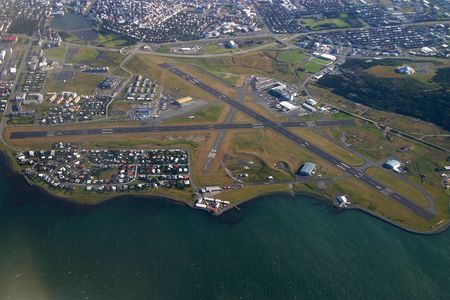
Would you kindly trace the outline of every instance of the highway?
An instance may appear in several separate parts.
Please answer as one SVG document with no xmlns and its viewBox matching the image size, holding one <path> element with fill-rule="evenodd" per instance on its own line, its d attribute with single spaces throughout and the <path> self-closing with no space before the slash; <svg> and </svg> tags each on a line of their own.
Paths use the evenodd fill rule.
<svg viewBox="0 0 450 300">
<path fill-rule="evenodd" d="M 168 70 L 196 86 L 208 92 L 227 104 L 249 115 L 259 122 L 261 126 L 271 128 L 306 150 L 311 152 L 324 159 L 339 168 L 344 172 L 384 194 L 391 199 L 410 209 L 418 215 L 428 220 L 432 218 L 436 215 L 436 211 L 426 209 L 418 205 L 412 201 L 398 194 L 391 191 L 381 184 L 365 174 L 347 165 L 328 153 L 302 139 L 290 131 L 286 129 L 287 124 L 273 122 L 269 119 L 257 113 L 248 107 L 241 103 L 232 99 L 193 77 L 169 64 L 167 63 L 159 65 L 163 68 Z M 225 124 L 222 126 L 230 126 Z"/>
<path fill-rule="evenodd" d="M 34 138 L 52 136 L 63 136 L 88 135 L 130 133 L 155 132 L 186 131 L 224 130 L 229 129 L 244 129 L 264 127 L 264 124 L 256 123 L 242 123 L 240 124 L 210 124 L 188 125 L 162 126 L 151 126 L 129 127 L 104 128 L 82 129 L 53 130 L 31 131 L 16 131 L 11 133 L 10 138 L 15 139 Z M 335 121 L 328 121 L 316 122 L 315 126 L 350 126 L 354 125 L 353 120 L 337 120 Z M 276 126 L 285 127 L 307 127 L 307 122 L 285 122 L 283 123 L 275 123 Z"/>
</svg>

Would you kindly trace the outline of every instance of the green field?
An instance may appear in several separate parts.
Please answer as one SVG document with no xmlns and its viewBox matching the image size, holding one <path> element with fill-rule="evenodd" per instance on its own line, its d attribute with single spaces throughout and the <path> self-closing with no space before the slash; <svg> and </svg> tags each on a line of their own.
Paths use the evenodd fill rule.
<svg viewBox="0 0 450 300">
<path fill-rule="evenodd" d="M 95 67 L 101 67 L 105 66 L 110 67 L 118 67 L 124 58 L 118 51 L 100 50 L 81 46 L 79 47 L 71 47 L 67 53 L 71 53 L 71 57 L 66 58 L 68 63 L 77 64 L 84 64 L 89 65 Z"/>
<path fill-rule="evenodd" d="M 301 19 L 301 21 L 304 25 L 312 30 L 330 29 L 333 28 L 343 28 L 350 27 L 350 24 L 349 24 L 342 19 L 340 18 L 333 18 L 327 19 L 317 20 L 313 18 L 304 18 L 306 19 Z"/>
<path fill-rule="evenodd" d="M 72 91 L 82 95 L 91 95 L 97 86 L 103 81 L 105 77 L 101 75 L 84 73 L 77 73 L 75 76 L 64 83 L 64 82 L 56 80 L 47 80 L 43 89 L 47 92 L 51 92 Z"/>
<path fill-rule="evenodd" d="M 220 104 L 211 104 L 213 105 L 209 105 L 202 109 L 192 113 L 194 117 L 194 119 L 190 119 L 188 116 L 175 118 L 170 120 L 165 123 L 174 123 L 172 124 L 181 123 L 201 123 L 203 122 L 214 123 L 218 121 L 222 112 L 224 108 L 224 106 Z"/>
<path fill-rule="evenodd" d="M 130 45 L 129 41 L 117 35 L 110 33 L 105 34 L 99 32 L 98 35 L 97 39 L 95 42 L 96 46 L 109 47 L 121 47 L 125 46 Z"/>
<path fill-rule="evenodd" d="M 313 17 L 299 19 L 299 21 L 311 30 L 315 31 L 318 30 L 335 29 L 339 29 L 353 27 L 361 27 L 363 24 L 355 14 L 340 13 L 339 15 L 335 14 L 336 15 L 329 15 L 325 18 L 311 18 Z"/>
<path fill-rule="evenodd" d="M 382 168 L 373 167 L 366 170 L 366 174 L 396 192 L 424 207 L 428 207 L 428 203 L 425 197 L 416 189 L 411 185 L 399 178 L 398 178 L 391 173 L 392 171 L 383 170 Z"/>
<path fill-rule="evenodd" d="M 228 80 L 229 74 L 242 75 L 256 75 L 274 78 L 288 82 L 295 82 L 298 78 L 294 66 L 288 63 L 282 62 L 275 59 L 279 53 L 276 51 L 260 51 L 241 55 L 236 55 L 232 57 L 193 58 L 181 59 L 176 59 L 181 63 L 190 64 L 202 68 L 211 73 L 223 78 L 224 80 Z M 288 58 L 292 54 L 288 52 L 285 54 Z M 298 53 L 298 51 L 293 51 L 294 53 Z"/>
<path fill-rule="evenodd" d="M 59 47 L 46 49 L 45 51 L 45 55 L 51 60 L 62 61 L 64 60 L 66 51 L 65 47 L 61 46 Z"/>
<path fill-rule="evenodd" d="M 163 45 L 159 46 L 156 50 L 156 52 L 165 53 L 170 53 L 171 51 L 171 47 L 168 45 Z"/>
<path fill-rule="evenodd" d="M 91 48 L 79 47 L 75 48 L 71 47 L 68 52 L 75 51 L 76 51 L 75 55 L 74 55 L 68 59 L 68 63 L 79 64 L 88 64 L 96 59 L 98 55 L 98 51 L 95 49 Z"/>
<path fill-rule="evenodd" d="M 303 53 L 299 51 L 283 51 L 278 54 L 277 59 L 278 61 L 286 63 L 295 65 L 303 62 L 310 57 L 308 56 Z"/>
</svg>

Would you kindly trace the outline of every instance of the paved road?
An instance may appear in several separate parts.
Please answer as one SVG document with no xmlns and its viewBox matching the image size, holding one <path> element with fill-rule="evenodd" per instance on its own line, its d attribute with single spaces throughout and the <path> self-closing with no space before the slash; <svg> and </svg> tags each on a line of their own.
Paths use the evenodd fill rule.
<svg viewBox="0 0 450 300">
<path fill-rule="evenodd" d="M 87 135 L 108 134 L 129 133 L 152 132 L 184 131 L 224 130 L 229 129 L 243 129 L 263 127 L 265 125 L 258 123 L 242 123 L 240 124 L 211 124 L 189 125 L 161 126 L 162 125 L 154 126 L 126 127 L 106 128 L 98 128 L 79 130 L 74 129 L 62 130 L 23 131 L 12 132 L 10 136 L 11 139 L 17 139 L 32 138 L 52 136 L 64 136 Z M 325 121 L 316 123 L 317 126 L 353 126 L 354 122 L 351 120 L 337 120 L 335 121 Z M 285 122 L 283 123 L 275 123 L 276 126 L 285 127 L 307 127 L 307 122 Z"/>
<path fill-rule="evenodd" d="M 219 130 L 218 136 L 217 136 L 211 149 L 206 160 L 203 165 L 203 170 L 206 171 L 210 168 L 212 162 L 215 158 L 218 150 L 219 150 L 224 139 L 225 135 L 227 131 L 225 130 Z M 231 124 L 234 118 L 237 111 L 236 107 L 231 107 L 223 123 L 224 124 Z M 246 94 L 248 85 L 248 80 L 246 83 L 241 86 L 239 90 L 238 101 L 242 101 Z"/>
<path fill-rule="evenodd" d="M 349 175 L 381 192 L 391 199 L 410 209 L 418 215 L 426 219 L 431 219 L 437 214 L 433 208 L 429 210 L 422 207 L 410 200 L 400 195 L 389 190 L 385 186 L 363 173 L 354 168 L 347 165 L 328 153 L 302 139 L 287 129 L 285 125 L 271 121 L 271 120 L 257 113 L 250 108 L 239 102 L 232 99 L 209 86 L 186 73 L 169 64 L 165 63 L 160 65 L 162 67 L 181 77 L 196 86 L 208 92 L 229 105 L 249 115 L 259 122 L 262 126 L 271 128 L 280 134 L 284 136 L 301 147 L 315 154 L 333 164 Z"/>
</svg>

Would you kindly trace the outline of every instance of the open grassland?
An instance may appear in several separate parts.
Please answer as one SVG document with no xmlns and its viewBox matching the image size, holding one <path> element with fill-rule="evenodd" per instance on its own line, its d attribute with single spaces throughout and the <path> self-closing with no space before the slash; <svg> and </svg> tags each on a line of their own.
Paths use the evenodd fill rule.
<svg viewBox="0 0 450 300">
<path fill-rule="evenodd" d="M 294 65 L 301 63 L 305 61 L 309 58 L 309 56 L 300 51 L 283 51 L 278 54 L 277 59 L 278 61 L 289 64 Z"/>
<path fill-rule="evenodd" d="M 233 123 L 256 123 L 256 120 L 244 113 L 240 111 L 237 111 L 235 114 L 233 121 Z"/>
<path fill-rule="evenodd" d="M 255 75 L 275 78 L 283 81 L 292 82 L 298 80 L 295 72 L 289 64 L 284 62 L 279 62 L 274 59 L 278 56 L 278 51 L 259 51 L 256 52 L 228 57 L 196 58 L 178 59 L 179 63 L 191 64 L 200 67 L 213 74 L 226 80 L 229 74 L 242 75 Z"/>
<path fill-rule="evenodd" d="M 200 52 L 204 54 L 216 54 L 229 53 L 233 52 L 233 49 L 229 48 L 226 48 L 222 46 L 217 43 L 213 43 L 213 44 L 202 45 Z"/>
<path fill-rule="evenodd" d="M 274 45 L 269 44 L 274 40 L 270 38 L 252 38 L 248 39 L 241 39 L 237 40 L 239 47 L 236 49 L 232 49 L 224 47 L 223 44 L 217 42 L 213 43 L 201 44 L 200 54 L 213 54 L 230 53 L 232 52 L 239 53 L 240 51 L 247 50 L 254 48 L 269 48 Z"/>
<path fill-rule="evenodd" d="M 420 137 L 424 135 L 433 135 L 446 134 L 450 134 L 450 132 L 446 131 L 434 124 L 419 120 L 415 118 L 398 115 L 396 115 L 387 120 L 386 125 L 391 126 L 389 127 L 395 128 L 401 131 L 407 132 L 415 136 Z"/>
<path fill-rule="evenodd" d="M 292 180 L 293 176 L 290 172 L 276 168 L 275 166 L 269 166 L 266 162 L 256 155 L 243 153 L 237 153 L 233 154 L 228 154 L 223 158 L 224 164 L 232 173 L 237 178 L 242 174 L 246 174 L 249 176 L 241 179 L 244 182 L 250 182 L 254 183 L 261 182 L 268 182 L 269 175 L 273 177 L 275 181 L 286 180 Z"/>
<path fill-rule="evenodd" d="M 347 164 L 354 166 L 359 166 L 364 164 L 364 160 L 358 156 L 342 147 L 330 141 L 309 129 L 301 128 L 295 128 L 290 130 L 300 137 L 306 140 L 312 144 L 324 150 L 333 155 Z"/>
<path fill-rule="evenodd" d="M 292 174 L 296 173 L 301 165 L 307 161 L 311 161 L 316 163 L 318 167 L 318 172 L 324 176 L 338 176 L 341 172 L 329 163 L 302 149 L 292 142 L 281 136 L 272 130 L 263 128 L 265 129 L 241 130 L 231 131 L 232 138 L 227 148 L 230 155 L 253 155 L 264 161 L 266 166 L 275 170 L 275 166 L 281 162 L 287 166 L 288 174 Z"/>
<path fill-rule="evenodd" d="M 423 140 L 439 145 L 448 149 L 450 149 L 450 135 L 445 135 L 447 136 L 427 136 L 423 138 Z"/>
<path fill-rule="evenodd" d="M 68 57 L 68 63 L 79 64 L 88 64 L 93 61 L 97 58 L 98 52 L 96 49 L 85 47 L 80 47 L 82 46 L 78 47 L 69 47 L 68 53 L 70 54 L 70 57 Z"/>
<path fill-rule="evenodd" d="M 66 49 L 66 47 L 64 46 L 59 46 L 61 47 L 50 48 L 45 50 L 44 52 L 46 57 L 51 60 L 59 61 L 63 61 L 65 57 Z"/>
<path fill-rule="evenodd" d="M 304 25 L 312 30 L 319 30 L 324 28 L 343 28 L 350 27 L 350 25 L 341 18 L 330 18 L 318 20 L 313 18 L 302 18 L 301 21 Z"/>
<path fill-rule="evenodd" d="M 407 172 L 406 175 L 408 179 L 423 187 L 432 197 L 437 207 L 438 214 L 438 218 L 448 218 L 450 212 L 449 207 L 450 191 L 444 189 L 441 183 L 442 178 L 441 174 L 438 170 L 442 168 L 444 165 L 448 165 L 450 160 L 450 154 L 421 145 L 416 145 L 416 147 L 410 155 L 410 159 L 406 167 Z"/>
<path fill-rule="evenodd" d="M 373 66 L 365 71 L 370 74 L 378 77 L 387 78 L 404 78 L 406 77 L 415 79 L 423 82 L 427 82 L 431 81 L 436 74 L 436 66 L 431 63 L 408 63 L 408 66 L 412 67 L 416 72 L 412 74 L 408 75 L 401 74 L 396 72 L 395 69 L 399 66 L 379 65 Z"/>
<path fill-rule="evenodd" d="M 96 46 L 111 47 L 121 47 L 126 46 L 130 44 L 130 42 L 125 39 L 120 37 L 120 36 L 110 33 L 105 33 L 107 34 L 101 33 L 99 31 L 97 39 L 95 42 Z"/>
<path fill-rule="evenodd" d="M 401 226 L 404 226 L 411 229 L 423 231 L 428 231 L 433 228 L 433 224 L 422 218 L 400 204 L 390 199 L 383 194 L 353 178 L 346 178 L 344 179 L 338 180 L 331 186 L 327 190 L 325 194 L 329 197 L 333 199 L 338 195 L 347 195 L 350 202 L 364 209 L 369 212 L 387 219 Z"/>
<path fill-rule="evenodd" d="M 366 170 L 365 173 L 377 181 L 381 183 L 390 189 L 417 203 L 419 205 L 424 207 L 428 207 L 428 203 L 425 197 L 416 189 L 410 184 L 409 184 L 400 178 L 391 173 L 392 171 L 385 170 L 377 167 L 371 167 Z"/>
<path fill-rule="evenodd" d="M 414 183 L 419 185 L 427 191 L 432 196 L 433 200 L 438 208 L 438 217 L 447 218 L 450 193 L 442 188 L 441 182 L 442 178 L 437 170 L 443 166 L 448 164 L 450 157 L 446 152 L 429 147 L 417 142 L 414 142 L 396 135 L 384 136 L 381 131 L 377 129 L 372 125 L 365 125 L 357 127 L 345 128 L 337 126 L 333 127 L 321 128 L 320 130 L 328 135 L 337 139 L 341 139 L 350 144 L 353 149 L 372 159 L 381 165 L 387 159 L 394 157 L 405 163 L 404 167 L 407 172 L 405 176 Z"/>
<path fill-rule="evenodd" d="M 76 47 L 70 47 L 68 50 L 68 54 L 66 59 L 68 63 L 77 64 L 84 64 L 89 65 L 93 67 L 102 67 L 104 66 L 114 68 L 118 67 L 124 58 L 118 51 L 103 50 L 99 50 L 92 48 L 81 46 Z"/>
<path fill-rule="evenodd" d="M 335 139 L 340 140 L 356 151 L 368 158 L 374 161 L 382 163 L 385 160 L 393 156 L 407 160 L 416 154 L 417 151 L 421 152 L 424 148 L 410 141 L 395 135 L 385 136 L 382 131 L 371 124 L 365 124 L 360 126 L 350 127 L 335 126 L 333 127 L 325 127 L 318 129 Z"/>
<path fill-rule="evenodd" d="M 185 116 L 176 117 L 163 122 L 163 124 L 196 124 L 209 123 L 207 124 L 216 123 L 222 123 L 225 117 L 229 110 L 229 106 L 222 104 L 211 104 L 196 111 L 185 114 Z M 190 118 L 191 115 L 195 118 Z"/>
<path fill-rule="evenodd" d="M 92 95 L 95 89 L 105 78 L 103 75 L 98 74 L 80 73 L 76 73 L 73 77 L 65 82 L 63 81 L 52 79 L 47 79 L 45 83 L 44 90 L 46 92 L 56 92 L 69 91 L 76 92 L 81 95 Z"/>
</svg>

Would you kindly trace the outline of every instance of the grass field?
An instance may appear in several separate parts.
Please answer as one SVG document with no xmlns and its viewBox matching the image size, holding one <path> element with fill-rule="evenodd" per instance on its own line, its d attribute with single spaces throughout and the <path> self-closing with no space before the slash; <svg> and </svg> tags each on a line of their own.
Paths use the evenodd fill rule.
<svg viewBox="0 0 450 300">
<path fill-rule="evenodd" d="M 237 111 L 233 120 L 233 123 L 256 123 L 256 120 L 244 113 L 240 111 Z"/>
<path fill-rule="evenodd" d="M 217 123 L 224 111 L 225 105 L 221 104 L 211 104 L 197 111 L 191 113 L 189 114 L 195 117 L 192 119 L 187 116 L 179 117 L 174 118 L 164 122 L 164 124 L 186 124 L 209 123 Z"/>
<path fill-rule="evenodd" d="M 364 164 L 364 160 L 351 152 L 342 147 L 335 144 L 309 129 L 299 128 L 295 128 L 290 130 L 300 137 L 308 141 L 312 144 L 322 149 L 335 156 L 347 164 L 354 166 L 359 166 Z"/>
<path fill-rule="evenodd" d="M 118 51 L 99 50 L 91 48 L 81 46 L 77 47 L 70 47 L 68 51 L 68 57 L 66 58 L 68 63 L 77 64 L 84 64 L 89 65 L 93 67 L 100 67 L 104 66 L 111 67 L 118 67 L 124 58 Z"/>
<path fill-rule="evenodd" d="M 338 195 L 347 195 L 349 200 L 353 204 L 355 204 L 371 213 L 385 218 L 401 226 L 404 226 L 411 229 L 426 231 L 431 229 L 433 225 L 428 222 L 400 204 L 390 199 L 383 194 L 353 178 L 346 178 L 337 181 L 327 189 L 326 194 L 329 197 L 333 199 Z"/>
<path fill-rule="evenodd" d="M 69 53 L 74 52 L 76 53 L 73 56 L 69 58 L 67 62 L 69 63 L 78 64 L 88 64 L 96 59 L 98 55 L 98 51 L 92 48 L 83 47 L 79 47 L 73 48 L 75 47 L 70 47 L 69 49 Z"/>
<path fill-rule="evenodd" d="M 391 156 L 397 155 L 400 151 L 400 147 L 410 146 L 414 143 L 398 138 L 391 141 L 385 136 L 384 136 L 382 131 L 370 124 L 364 124 L 366 125 L 351 127 L 343 127 L 339 126 L 331 127 L 326 127 L 320 128 L 321 131 L 338 140 L 342 140 L 354 150 L 375 161 L 381 162 Z"/>
<path fill-rule="evenodd" d="M 302 52 L 298 51 L 282 51 L 284 52 L 280 52 L 277 57 L 277 60 L 281 62 L 291 64 L 293 65 L 298 64 L 304 61 L 310 57 L 306 55 Z"/>
<path fill-rule="evenodd" d="M 66 82 L 55 80 L 47 80 L 43 89 L 47 92 L 51 92 L 72 91 L 82 95 L 91 95 L 97 86 L 106 78 L 102 75 L 85 73 L 76 73 L 73 77 Z"/>
<path fill-rule="evenodd" d="M 48 59 L 53 60 L 59 61 L 63 61 L 65 57 L 65 54 L 66 50 L 64 46 L 59 46 L 61 47 L 50 48 L 45 50 L 45 54 Z"/>
<path fill-rule="evenodd" d="M 343 28 L 350 27 L 350 25 L 341 18 L 331 18 L 327 19 L 317 20 L 313 18 L 302 18 L 301 21 L 305 26 L 312 30 L 319 30 L 325 28 L 323 27 L 332 28 Z"/>
<path fill-rule="evenodd" d="M 239 177 L 239 175 L 244 173 L 248 174 L 248 177 L 240 179 L 246 182 L 250 182 L 254 183 L 259 182 L 268 182 L 268 176 L 272 176 L 276 180 L 286 180 L 293 179 L 292 175 L 282 170 L 280 170 L 269 165 L 263 160 L 256 155 L 243 153 L 243 154 L 232 154 L 225 155 L 223 160 L 226 167 L 232 172 L 235 177 Z"/>
<path fill-rule="evenodd" d="M 232 51 L 232 49 L 226 48 L 217 44 L 208 44 L 203 46 L 202 45 L 201 52 L 204 53 L 216 54 L 225 53 L 231 53 Z"/>
<path fill-rule="evenodd" d="M 178 59 L 177 61 L 181 63 L 194 65 L 202 68 L 209 72 L 225 79 L 230 74 L 238 75 L 256 75 L 274 78 L 288 82 L 292 82 L 297 80 L 297 76 L 295 70 L 287 63 L 279 62 L 274 59 L 278 56 L 278 51 L 259 51 L 247 54 L 237 55 L 230 57 L 197 58 Z"/>
<path fill-rule="evenodd" d="M 431 83 L 432 79 L 436 74 L 437 66 L 430 62 L 416 62 L 418 63 L 409 62 L 407 65 L 411 67 L 415 70 L 415 73 L 408 75 L 401 74 L 396 72 L 395 69 L 399 66 L 379 65 L 373 66 L 364 71 L 370 74 L 378 77 L 389 78 L 404 78 L 406 77 L 415 79 L 425 83 Z"/>
<path fill-rule="evenodd" d="M 300 166 L 307 161 L 315 161 L 318 167 L 318 172 L 325 176 L 336 176 L 341 173 L 338 169 L 312 154 L 302 149 L 284 137 L 269 129 L 255 129 L 251 130 L 241 130 L 231 132 L 232 137 L 227 148 L 232 155 L 253 155 L 264 161 L 266 165 L 273 169 L 276 164 L 282 162 L 288 165 L 289 173 L 293 174 L 297 172 Z"/>
<path fill-rule="evenodd" d="M 109 33 L 108 34 L 104 34 L 99 32 L 98 35 L 97 39 L 95 43 L 97 46 L 112 47 L 119 47 L 126 46 L 130 44 L 127 40 L 117 35 Z"/>
<path fill-rule="evenodd" d="M 416 189 L 411 185 L 407 183 L 401 179 L 390 173 L 393 171 L 389 171 L 376 167 L 371 167 L 364 172 L 371 177 L 384 185 L 394 191 L 415 202 L 419 205 L 424 207 L 428 207 L 428 203 L 425 197 Z"/>
</svg>

